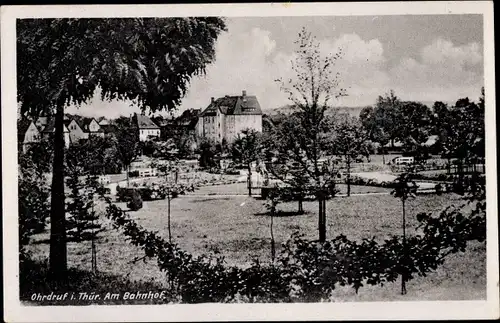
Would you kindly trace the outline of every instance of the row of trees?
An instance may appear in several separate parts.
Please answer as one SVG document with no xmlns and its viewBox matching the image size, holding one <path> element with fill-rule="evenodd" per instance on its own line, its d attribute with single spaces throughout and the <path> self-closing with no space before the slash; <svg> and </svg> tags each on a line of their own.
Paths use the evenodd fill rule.
<svg viewBox="0 0 500 323">
<path fill-rule="evenodd" d="M 379 144 L 381 154 L 386 153 L 386 146 L 394 146 L 395 142 L 402 143 L 403 153 L 414 156 L 418 159 L 425 159 L 430 151 L 437 153 L 448 159 L 457 158 L 461 163 L 473 161 L 484 156 L 484 88 L 482 88 L 478 104 L 466 98 L 460 99 L 452 107 L 442 102 L 435 102 L 432 109 L 419 102 L 403 101 L 392 91 L 384 96 L 379 96 L 374 107 L 367 107 L 362 110 L 359 118 L 370 140 Z M 436 143 L 430 149 L 424 145 L 433 134 L 438 138 Z"/>
</svg>

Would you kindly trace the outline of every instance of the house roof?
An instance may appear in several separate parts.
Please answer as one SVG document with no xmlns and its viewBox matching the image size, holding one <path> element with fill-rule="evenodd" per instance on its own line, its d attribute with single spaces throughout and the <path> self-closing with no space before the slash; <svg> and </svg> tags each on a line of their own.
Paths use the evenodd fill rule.
<svg viewBox="0 0 500 323">
<path fill-rule="evenodd" d="M 148 117 L 144 115 L 136 114 L 137 126 L 140 129 L 159 129 L 158 125 L 157 125 Z"/>
<path fill-rule="evenodd" d="M 100 133 L 104 132 L 101 127 L 101 126 L 98 121 L 94 118 L 89 118 L 91 119 L 86 119 L 84 122 L 84 126 L 83 130 L 87 132 Z M 96 131 L 90 131 L 89 129 L 89 125 L 93 122 L 91 121 L 95 121 L 99 127 L 100 128 Z"/>
<path fill-rule="evenodd" d="M 78 119 L 69 118 L 67 119 L 66 120 L 65 118 L 64 123 L 67 128 L 72 122 L 75 122 L 78 127 L 83 131 L 85 129 L 83 124 L 81 124 L 83 123 L 77 120 Z"/>
<path fill-rule="evenodd" d="M 41 132 L 46 133 L 51 133 L 55 131 L 55 119 L 53 118 L 49 118 L 47 119 L 47 123 L 46 125 Z M 66 125 L 64 125 L 64 132 L 68 132 Z"/>
<path fill-rule="evenodd" d="M 51 118 L 52 117 L 42 116 L 40 117 L 38 117 L 34 122 L 37 128 L 41 131 L 45 128 Z"/>
<path fill-rule="evenodd" d="M 22 120 L 18 120 L 17 125 L 17 129 L 18 133 L 23 133 L 27 131 L 32 122 L 31 120 L 25 119 L 20 119 Z"/>
<path fill-rule="evenodd" d="M 23 139 L 25 135 L 26 132 L 32 123 L 32 121 L 27 119 L 26 119 L 22 118 L 24 119 L 18 120 L 17 125 L 17 130 L 18 138 Z"/>
<path fill-rule="evenodd" d="M 208 116 L 215 116 L 218 109 L 222 114 L 229 115 L 262 115 L 262 111 L 259 103 L 255 95 L 247 95 L 244 93 L 240 96 L 227 96 L 223 97 L 213 100 L 210 104 L 200 115 L 201 117 Z"/>
</svg>

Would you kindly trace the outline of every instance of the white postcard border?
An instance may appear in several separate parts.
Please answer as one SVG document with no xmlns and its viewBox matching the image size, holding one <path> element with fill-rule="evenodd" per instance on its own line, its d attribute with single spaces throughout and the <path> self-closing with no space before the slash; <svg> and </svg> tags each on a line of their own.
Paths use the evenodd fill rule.
<svg viewBox="0 0 500 323">
<path fill-rule="evenodd" d="M 498 228 L 497 207 L 495 105 L 493 2 L 462 1 L 458 2 L 320 3 L 223 4 L 211 5 L 192 4 L 188 5 L 66 6 L 15 6 L 1 8 L 2 126 L 2 136 L 4 279 L 4 304 L 6 321 L 44 322 L 67 321 L 168 321 L 277 320 L 353 320 L 376 319 L 464 319 L 499 318 L 498 255 Z M 214 16 L 240 17 L 247 16 L 326 16 L 420 14 L 483 14 L 484 42 L 484 71 L 486 99 L 486 132 L 487 214 L 487 301 L 377 302 L 303 304 L 212 304 L 88 306 L 22 306 L 19 300 L 18 265 L 17 192 L 16 97 L 16 49 L 15 20 L 19 18 L 38 17 L 117 17 Z"/>
</svg>

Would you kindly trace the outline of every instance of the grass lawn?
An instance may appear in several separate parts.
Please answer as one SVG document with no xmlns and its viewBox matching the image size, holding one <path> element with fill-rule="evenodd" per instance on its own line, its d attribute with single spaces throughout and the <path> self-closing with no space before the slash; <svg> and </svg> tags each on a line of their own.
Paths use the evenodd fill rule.
<svg viewBox="0 0 500 323">
<path fill-rule="evenodd" d="M 236 184 L 219 185 L 199 187 L 194 193 L 188 193 L 193 196 L 200 195 L 248 195 L 247 183 L 234 183 Z M 391 189 L 379 187 L 364 186 L 358 185 L 351 185 L 351 194 L 368 193 L 389 193 Z M 339 194 L 346 194 L 347 190 L 347 185 L 343 184 L 337 184 L 337 188 L 339 189 Z M 252 188 L 252 194 L 260 195 L 260 189 Z"/>
<path fill-rule="evenodd" d="M 224 254 L 227 264 L 245 266 L 255 257 L 267 262 L 270 258 L 270 219 L 266 212 L 264 201 L 245 196 L 210 197 L 204 196 L 185 196 L 171 201 L 173 240 L 186 250 L 194 254 L 211 252 Z M 427 277 L 414 279 L 407 284 L 408 296 L 399 295 L 399 284 L 390 284 L 383 287 L 371 287 L 361 288 L 357 296 L 351 288 L 338 288 L 333 297 L 333 301 L 396 300 L 435 300 L 480 299 L 485 297 L 485 244 L 471 243 L 466 252 L 450 256 L 445 265 Z M 327 202 L 327 239 L 343 233 L 350 239 L 359 239 L 373 237 L 381 241 L 393 234 L 401 234 L 401 201 L 389 195 L 361 195 L 348 197 L 338 197 Z M 101 271 L 115 275 L 122 275 L 131 281 L 148 281 L 165 282 L 164 276 L 160 273 L 154 259 L 144 262 L 130 263 L 134 258 L 143 256 L 142 252 L 127 242 L 121 234 L 113 229 L 103 234 L 98 246 L 98 266 Z M 317 202 L 304 202 L 305 215 L 295 215 L 297 203 L 279 204 L 280 215 L 274 218 L 275 239 L 278 245 L 287 240 L 292 233 L 298 230 L 310 239 L 317 239 Z M 441 196 L 433 195 L 423 195 L 407 202 L 407 232 L 413 233 L 417 225 L 416 214 L 423 211 L 434 211 L 460 201 L 456 195 L 446 194 Z M 144 209 L 129 213 L 141 225 L 167 238 L 167 201 L 162 201 L 144 202 Z M 68 258 L 71 267 L 90 270 L 90 242 L 85 245 L 69 243 Z M 34 243 L 31 247 L 35 257 L 48 258 L 48 243 Z M 48 233 L 36 236 L 39 240 L 48 238 Z"/>
</svg>

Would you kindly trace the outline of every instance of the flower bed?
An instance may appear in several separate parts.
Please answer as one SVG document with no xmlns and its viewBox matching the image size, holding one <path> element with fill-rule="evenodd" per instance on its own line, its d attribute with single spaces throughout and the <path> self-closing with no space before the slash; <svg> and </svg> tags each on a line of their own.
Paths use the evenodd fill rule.
<svg viewBox="0 0 500 323">
<path fill-rule="evenodd" d="M 351 185 L 355 185 L 372 186 L 388 188 L 394 188 L 395 186 L 394 182 L 392 181 L 382 181 L 372 178 L 366 178 L 354 175 L 353 177 L 352 175 L 350 181 Z"/>
</svg>

